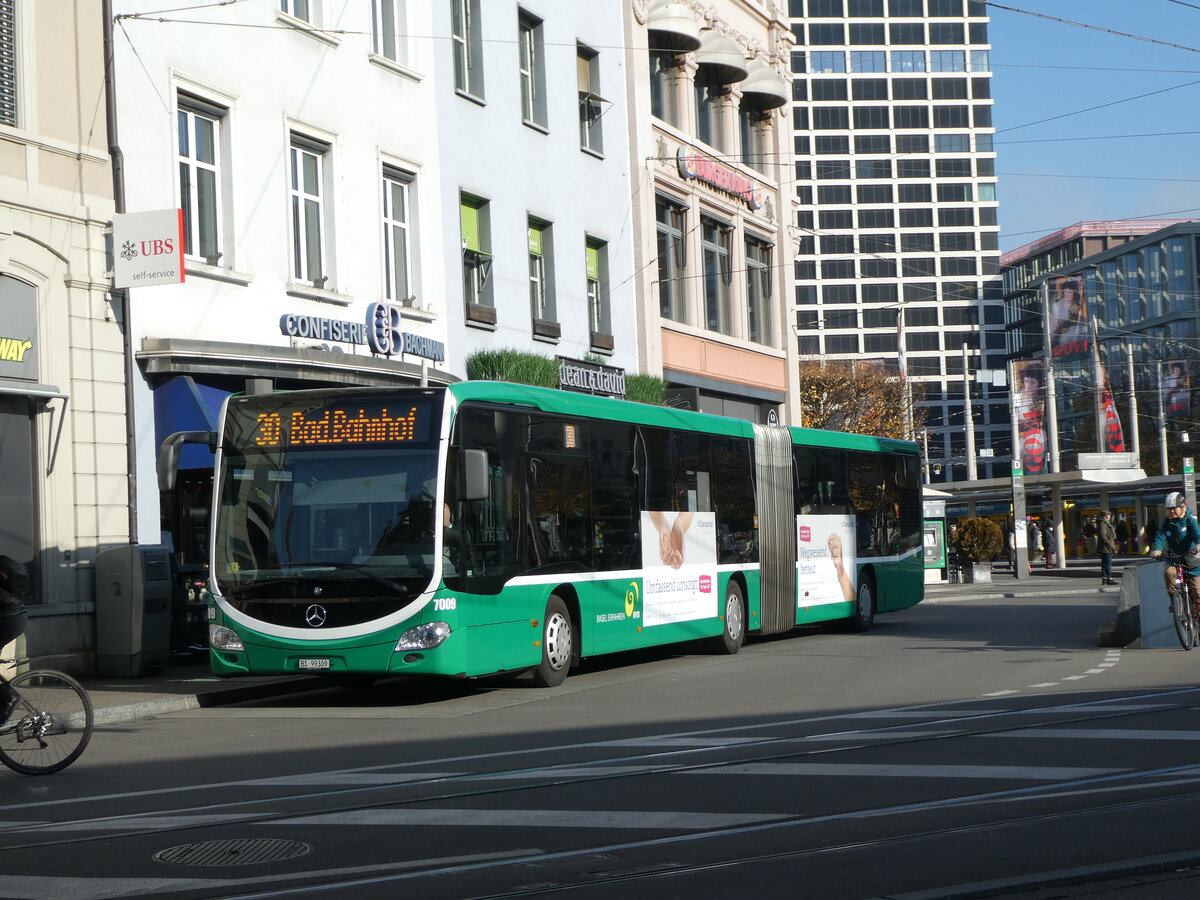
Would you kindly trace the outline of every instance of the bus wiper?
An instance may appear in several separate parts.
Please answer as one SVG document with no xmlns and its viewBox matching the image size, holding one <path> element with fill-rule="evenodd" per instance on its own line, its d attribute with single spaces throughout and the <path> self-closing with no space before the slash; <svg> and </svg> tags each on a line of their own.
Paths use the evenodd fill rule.
<svg viewBox="0 0 1200 900">
<path fill-rule="evenodd" d="M 326 561 L 294 562 L 284 564 L 289 568 L 305 567 L 343 569 L 353 570 L 380 584 L 389 588 L 401 596 L 405 596 L 410 593 L 409 588 L 402 584 L 372 571 L 367 565 L 355 563 Z"/>
</svg>

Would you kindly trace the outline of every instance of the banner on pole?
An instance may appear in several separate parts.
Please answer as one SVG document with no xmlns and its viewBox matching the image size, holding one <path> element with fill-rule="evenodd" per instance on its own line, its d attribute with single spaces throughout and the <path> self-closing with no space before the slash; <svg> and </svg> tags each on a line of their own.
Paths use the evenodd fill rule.
<svg viewBox="0 0 1200 900">
<path fill-rule="evenodd" d="M 1014 380 L 1017 389 L 1014 393 L 1014 416 L 1017 421 L 1021 463 L 1026 474 L 1040 474 L 1047 471 L 1047 438 L 1045 419 L 1044 371 L 1042 360 L 1019 360 L 1013 362 Z"/>
</svg>

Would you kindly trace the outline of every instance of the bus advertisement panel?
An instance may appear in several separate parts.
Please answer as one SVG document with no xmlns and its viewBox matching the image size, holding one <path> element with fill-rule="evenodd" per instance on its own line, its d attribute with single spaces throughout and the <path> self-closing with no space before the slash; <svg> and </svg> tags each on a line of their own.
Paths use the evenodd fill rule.
<svg viewBox="0 0 1200 900">
<path fill-rule="evenodd" d="M 711 618 L 717 615 L 716 521 L 714 513 L 652 511 L 642 513 L 642 561 L 644 573 L 643 598 L 644 624 L 649 626 Z"/>
<path fill-rule="evenodd" d="M 856 552 L 855 521 L 842 516 L 832 515 L 803 515 L 797 517 L 797 602 L 799 607 L 808 608 L 825 604 L 854 602 L 856 589 L 854 578 L 856 570 L 855 556 Z"/>
</svg>

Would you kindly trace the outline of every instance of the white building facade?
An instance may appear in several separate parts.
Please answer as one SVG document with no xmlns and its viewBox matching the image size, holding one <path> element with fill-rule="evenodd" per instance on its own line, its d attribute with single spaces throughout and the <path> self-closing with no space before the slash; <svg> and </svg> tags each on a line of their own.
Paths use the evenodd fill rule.
<svg viewBox="0 0 1200 900">
<path fill-rule="evenodd" d="M 877 360 L 897 366 L 901 334 L 908 377 L 924 387 L 925 432 L 934 481 L 967 479 L 964 382 L 970 382 L 976 450 L 991 448 L 997 457 L 1007 455 L 1010 444 L 1007 387 L 976 384 L 974 372 L 1004 370 L 1005 353 L 999 265 L 995 155 L 993 145 L 987 5 L 973 0 L 788 0 L 796 47 L 792 57 L 795 173 L 803 236 L 796 264 L 794 312 L 799 354 L 805 358 Z M 1007 462 L 993 470 L 984 456 L 977 469 L 982 477 L 1007 474 Z"/>
<path fill-rule="evenodd" d="M 553 0 L 438 0 L 432 4 L 434 33 L 452 38 L 440 44 L 435 61 L 434 93 L 441 179 L 441 250 L 445 263 L 450 369 L 465 375 L 467 358 L 480 351 L 511 349 L 576 360 L 589 357 L 633 373 L 638 371 L 637 346 L 633 328 L 634 288 L 629 198 L 632 190 L 627 152 L 625 76 L 620 9 L 617 3 L 564 3 Z"/>
</svg>

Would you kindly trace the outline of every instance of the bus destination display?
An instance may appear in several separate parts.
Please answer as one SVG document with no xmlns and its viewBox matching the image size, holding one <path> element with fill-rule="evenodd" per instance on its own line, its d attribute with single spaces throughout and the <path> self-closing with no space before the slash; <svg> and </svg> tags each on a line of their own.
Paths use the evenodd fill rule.
<svg viewBox="0 0 1200 900">
<path fill-rule="evenodd" d="M 266 412 L 257 415 L 253 444 L 261 448 L 281 448 L 331 446 L 349 446 L 410 443 L 424 440 L 428 427 L 429 407 L 413 405 L 406 411 L 394 411 L 384 406 L 376 412 L 354 407 L 326 407 L 316 411 Z"/>
</svg>

